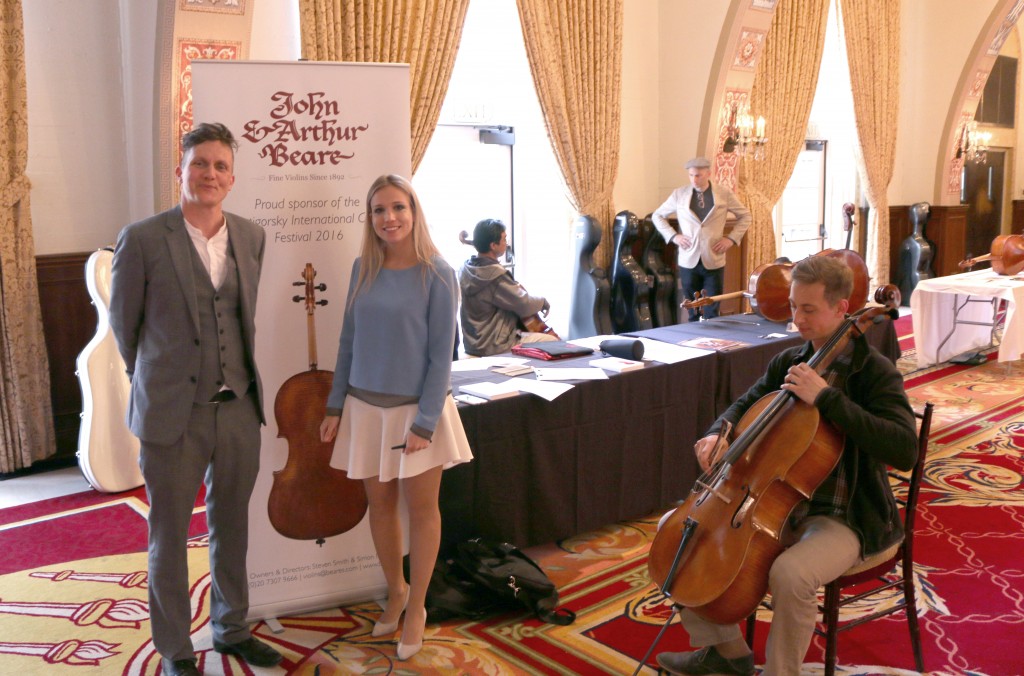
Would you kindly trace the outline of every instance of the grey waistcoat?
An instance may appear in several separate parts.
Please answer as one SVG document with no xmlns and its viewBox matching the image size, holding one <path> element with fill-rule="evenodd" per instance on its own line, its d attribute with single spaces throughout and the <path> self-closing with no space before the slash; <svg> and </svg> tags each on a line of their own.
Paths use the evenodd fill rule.
<svg viewBox="0 0 1024 676">
<path fill-rule="evenodd" d="M 207 402 L 225 384 L 239 396 L 244 395 L 253 379 L 253 373 L 246 356 L 241 329 L 238 272 L 230 242 L 225 263 L 227 268 L 224 281 L 219 289 L 214 289 L 210 276 L 194 248 L 190 247 L 193 265 L 200 326 L 201 352 L 199 379 L 195 402 Z"/>
</svg>

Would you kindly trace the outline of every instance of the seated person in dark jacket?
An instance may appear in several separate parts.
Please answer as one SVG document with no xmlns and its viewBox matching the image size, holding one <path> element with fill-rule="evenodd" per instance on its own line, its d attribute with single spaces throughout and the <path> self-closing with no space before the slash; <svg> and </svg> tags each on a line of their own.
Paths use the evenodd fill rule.
<svg viewBox="0 0 1024 676">
<path fill-rule="evenodd" d="M 839 260 L 818 255 L 801 261 L 793 268 L 790 298 L 794 324 L 807 343 L 789 349 L 772 358 L 765 375 L 729 408 L 694 447 L 699 464 L 706 472 L 718 458 L 712 456 L 724 422 L 737 423 L 748 409 L 765 394 L 784 388 L 814 407 L 846 437 L 838 464 L 811 497 L 794 509 L 782 538 L 787 547 L 770 566 L 769 584 L 774 610 L 766 648 L 766 662 L 763 673 L 772 676 L 791 676 L 798 673 L 811 640 L 817 614 L 817 590 L 866 558 L 885 551 L 902 541 L 903 528 L 886 474 L 887 466 L 910 470 L 916 461 L 916 422 L 904 390 L 903 380 L 896 368 L 861 336 L 854 339 L 824 372 L 824 378 L 805 363 L 837 330 L 844 319 L 852 286 L 852 272 Z M 696 651 L 658 654 L 658 664 L 671 674 L 755 674 L 753 657 L 737 625 L 715 625 L 685 608 L 680 617 Z"/>
<path fill-rule="evenodd" d="M 461 315 L 463 338 L 466 353 L 475 356 L 487 356 L 509 351 L 516 344 L 557 340 L 554 336 L 543 333 L 521 330 L 521 320 L 538 314 L 546 316 L 550 306 L 544 298 L 529 295 L 526 291 L 498 261 L 505 253 L 508 245 L 506 227 L 500 220 L 486 219 L 476 224 L 473 234 L 473 244 L 478 253 L 467 261 L 458 274 L 462 298 Z"/>
</svg>

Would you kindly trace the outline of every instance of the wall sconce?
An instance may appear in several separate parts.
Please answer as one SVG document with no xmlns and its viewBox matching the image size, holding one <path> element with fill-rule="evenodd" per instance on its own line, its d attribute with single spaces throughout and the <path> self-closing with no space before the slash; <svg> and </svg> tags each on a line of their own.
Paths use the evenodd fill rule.
<svg viewBox="0 0 1024 676">
<path fill-rule="evenodd" d="M 768 140 L 765 133 L 766 129 L 766 122 L 763 116 L 759 116 L 755 119 L 749 112 L 749 107 L 745 104 L 732 103 L 729 107 L 729 112 L 726 137 L 723 143 L 722 152 L 727 153 L 735 153 L 740 156 L 750 156 L 756 160 L 763 159 L 765 146 Z"/>
<path fill-rule="evenodd" d="M 965 125 L 958 143 L 956 159 L 962 158 L 968 162 L 983 164 L 987 162 L 987 152 L 992 136 L 991 132 L 978 130 L 977 121 L 973 120 Z"/>
</svg>

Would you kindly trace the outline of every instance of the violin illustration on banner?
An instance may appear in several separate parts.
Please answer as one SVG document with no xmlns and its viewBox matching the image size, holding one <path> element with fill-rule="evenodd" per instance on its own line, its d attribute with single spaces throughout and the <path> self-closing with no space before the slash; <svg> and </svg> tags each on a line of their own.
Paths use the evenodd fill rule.
<svg viewBox="0 0 1024 676">
<path fill-rule="evenodd" d="M 307 319 L 309 370 L 294 375 L 283 383 L 275 399 L 274 410 L 279 436 L 288 439 L 288 459 L 283 469 L 274 472 L 273 484 L 268 501 L 269 520 L 277 532 L 286 537 L 299 540 L 313 540 L 322 545 L 327 537 L 344 533 L 358 525 L 367 511 L 367 499 L 362 482 L 348 477 L 347 472 L 330 466 L 334 442 L 321 442 L 319 428 L 325 414 L 326 404 L 332 386 L 333 372 L 318 369 L 315 324 L 315 308 L 327 304 L 326 300 L 316 300 L 316 291 L 326 291 L 325 283 L 315 284 L 316 270 L 307 262 L 300 281 L 292 284 L 306 288 L 303 296 L 295 295 L 292 301 L 304 303 Z"/>
</svg>

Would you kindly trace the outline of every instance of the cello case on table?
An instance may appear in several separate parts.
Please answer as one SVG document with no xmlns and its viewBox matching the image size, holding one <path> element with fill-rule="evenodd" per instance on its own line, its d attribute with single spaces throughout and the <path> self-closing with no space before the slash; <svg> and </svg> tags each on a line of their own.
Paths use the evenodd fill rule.
<svg viewBox="0 0 1024 676">
<path fill-rule="evenodd" d="M 666 264 L 664 260 L 665 242 L 659 231 L 655 227 L 651 219 L 647 217 L 641 223 L 641 233 L 644 243 L 642 258 L 642 264 L 649 278 L 654 280 L 651 290 L 649 304 L 652 316 L 652 322 L 655 327 L 668 326 L 677 323 L 673 302 L 676 282 L 672 266 Z"/>
<path fill-rule="evenodd" d="M 576 249 L 574 262 L 573 291 L 570 309 L 569 339 L 613 334 L 611 319 L 610 300 L 611 291 L 607 273 L 604 269 L 595 267 L 593 261 L 593 254 L 601 240 L 601 226 L 592 216 L 581 215 L 576 218 L 573 227 L 573 235 Z"/>
<path fill-rule="evenodd" d="M 622 333 L 653 328 L 649 306 L 650 285 L 646 273 L 633 256 L 632 246 L 639 236 L 639 221 L 636 215 L 629 211 L 622 211 L 616 215 L 613 230 L 615 241 L 615 247 L 612 259 L 612 324 L 616 333 Z"/>
<path fill-rule="evenodd" d="M 113 252 L 110 248 L 96 251 L 88 259 L 86 265 L 86 284 L 98 317 L 97 332 L 76 359 L 76 371 L 82 392 L 83 407 L 77 455 L 80 469 L 90 485 L 100 492 L 121 492 L 141 486 L 144 482 L 139 465 L 140 444 L 127 426 L 125 417 L 130 397 L 130 383 L 109 322 L 109 309 Z"/>
</svg>

